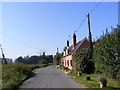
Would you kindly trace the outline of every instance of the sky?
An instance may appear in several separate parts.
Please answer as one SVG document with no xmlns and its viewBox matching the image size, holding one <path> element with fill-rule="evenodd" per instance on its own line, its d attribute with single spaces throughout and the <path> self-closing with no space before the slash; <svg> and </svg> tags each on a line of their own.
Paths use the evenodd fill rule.
<svg viewBox="0 0 120 90">
<path fill-rule="evenodd" d="M 70 41 L 70 45 L 72 45 L 72 36 L 74 32 L 79 26 L 83 20 L 86 15 L 99 3 L 97 2 L 3 2 L 1 3 L 0 4 L 0 12 L 1 10 L 0 18 L 3 22 L 0 22 L 1 27 L 0 28 L 0 37 L 1 35 L 0 44 L 1 44 L 4 51 L 6 57 L 8 58 L 12 58 L 14 59 L 20 56 L 35 55 L 39 55 L 43 53 L 45 51 L 47 55 L 51 55 L 56 53 L 57 48 L 59 48 L 59 52 L 62 52 L 66 44 L 67 39 L 68 40 Z M 90 15 L 91 28 L 92 36 L 93 40 L 94 40 L 103 34 L 103 30 L 104 32 L 106 28 L 108 28 L 110 32 L 111 26 L 116 27 L 118 23 L 118 3 L 116 2 L 102 2 Z M 88 31 L 87 18 L 86 18 L 80 29 L 76 32 L 77 38 L 77 42 L 85 37 L 88 37 Z"/>
<path fill-rule="evenodd" d="M 120 2 L 119 0 L 118 7 L 118 24 L 120 24 Z"/>
</svg>

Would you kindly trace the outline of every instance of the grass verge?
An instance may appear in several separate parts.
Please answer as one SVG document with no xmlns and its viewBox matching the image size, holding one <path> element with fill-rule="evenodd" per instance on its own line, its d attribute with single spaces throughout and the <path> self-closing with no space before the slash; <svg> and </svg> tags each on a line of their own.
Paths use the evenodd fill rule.
<svg viewBox="0 0 120 90">
<path fill-rule="evenodd" d="M 38 64 L 34 65 L 30 65 L 18 63 L 12 63 L 14 64 L 10 64 L 2 65 L 2 88 L 8 88 L 15 89 L 20 85 L 27 79 L 31 76 L 36 68 L 39 68 L 44 67 L 49 65 L 45 64 L 39 64 L 41 65 Z"/>
<path fill-rule="evenodd" d="M 77 76 L 77 74 L 72 72 L 68 73 L 68 75 L 72 76 L 73 80 L 74 79 L 79 83 L 86 88 L 100 88 L 98 77 L 101 77 L 99 76 L 104 77 L 106 76 L 95 74 L 91 74 L 87 75 L 89 74 L 84 74 L 80 76 Z M 120 86 L 119 86 L 117 81 L 109 78 L 107 78 L 108 81 L 106 89 L 109 88 L 107 89 L 111 89 L 120 88 Z M 91 79 L 89 81 L 85 80 L 87 79 L 85 78 L 89 76 Z"/>
</svg>

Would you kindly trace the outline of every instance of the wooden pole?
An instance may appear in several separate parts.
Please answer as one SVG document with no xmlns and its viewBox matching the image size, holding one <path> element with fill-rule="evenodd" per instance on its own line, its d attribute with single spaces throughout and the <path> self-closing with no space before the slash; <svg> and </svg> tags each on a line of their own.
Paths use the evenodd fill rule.
<svg viewBox="0 0 120 90">
<path fill-rule="evenodd" d="M 92 38 L 90 25 L 90 16 L 88 12 L 88 34 L 89 44 L 89 48 L 93 49 Z"/>
<path fill-rule="evenodd" d="M 7 62 L 5 58 L 5 56 L 3 52 L 2 46 L 0 45 L 1 46 L 2 58 L 2 64 L 7 64 Z"/>
</svg>

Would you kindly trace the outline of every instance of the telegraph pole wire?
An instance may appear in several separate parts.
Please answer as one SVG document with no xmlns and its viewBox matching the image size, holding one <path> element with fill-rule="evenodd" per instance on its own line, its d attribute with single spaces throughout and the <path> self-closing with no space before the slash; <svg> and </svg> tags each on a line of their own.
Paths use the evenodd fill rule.
<svg viewBox="0 0 120 90">
<path fill-rule="evenodd" d="M 80 29 L 83 24 L 88 16 L 88 13 L 84 18 L 82 22 L 81 22 L 79 26 L 74 32 L 75 33 L 77 33 Z M 89 14 L 91 14 L 103 1 L 104 0 L 101 0 L 94 8 L 90 10 Z"/>
<path fill-rule="evenodd" d="M 79 30 L 85 21 L 87 17 L 87 15 L 86 15 L 83 20 L 79 26 L 74 32 L 75 33 Z"/>
<path fill-rule="evenodd" d="M 93 12 L 103 1 L 104 0 L 102 0 L 92 9 L 89 13 L 89 14 Z"/>
</svg>

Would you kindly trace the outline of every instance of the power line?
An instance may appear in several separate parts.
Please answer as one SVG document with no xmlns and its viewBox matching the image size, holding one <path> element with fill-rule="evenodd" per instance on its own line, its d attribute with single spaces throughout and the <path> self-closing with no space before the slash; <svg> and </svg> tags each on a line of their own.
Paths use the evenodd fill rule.
<svg viewBox="0 0 120 90">
<path fill-rule="evenodd" d="M 25 49 L 23 50 L 27 50 L 25 51 L 30 50 L 34 50 L 34 51 L 38 49 L 39 49 L 39 47 L 35 47 L 34 45 L 29 44 L 26 42 L 24 42 L 12 36 L 6 32 L 3 32 L 3 33 L 6 37 L 6 38 L 10 39 L 16 43 L 17 44 L 21 45 L 23 49 L 24 47 Z"/>
<path fill-rule="evenodd" d="M 75 33 L 79 30 L 85 21 L 85 20 L 87 17 L 86 15 L 83 20 L 79 26 L 74 32 Z"/>
<path fill-rule="evenodd" d="M 102 0 L 92 9 L 89 13 L 89 14 L 93 12 L 103 1 L 104 0 Z"/>
<path fill-rule="evenodd" d="M 79 26 L 74 32 L 75 33 L 79 30 L 80 30 L 81 27 L 85 21 L 87 17 L 87 15 L 86 15 L 83 20 Z M 102 0 L 92 9 L 91 10 L 89 13 L 90 14 L 103 2 L 103 0 Z"/>
</svg>

